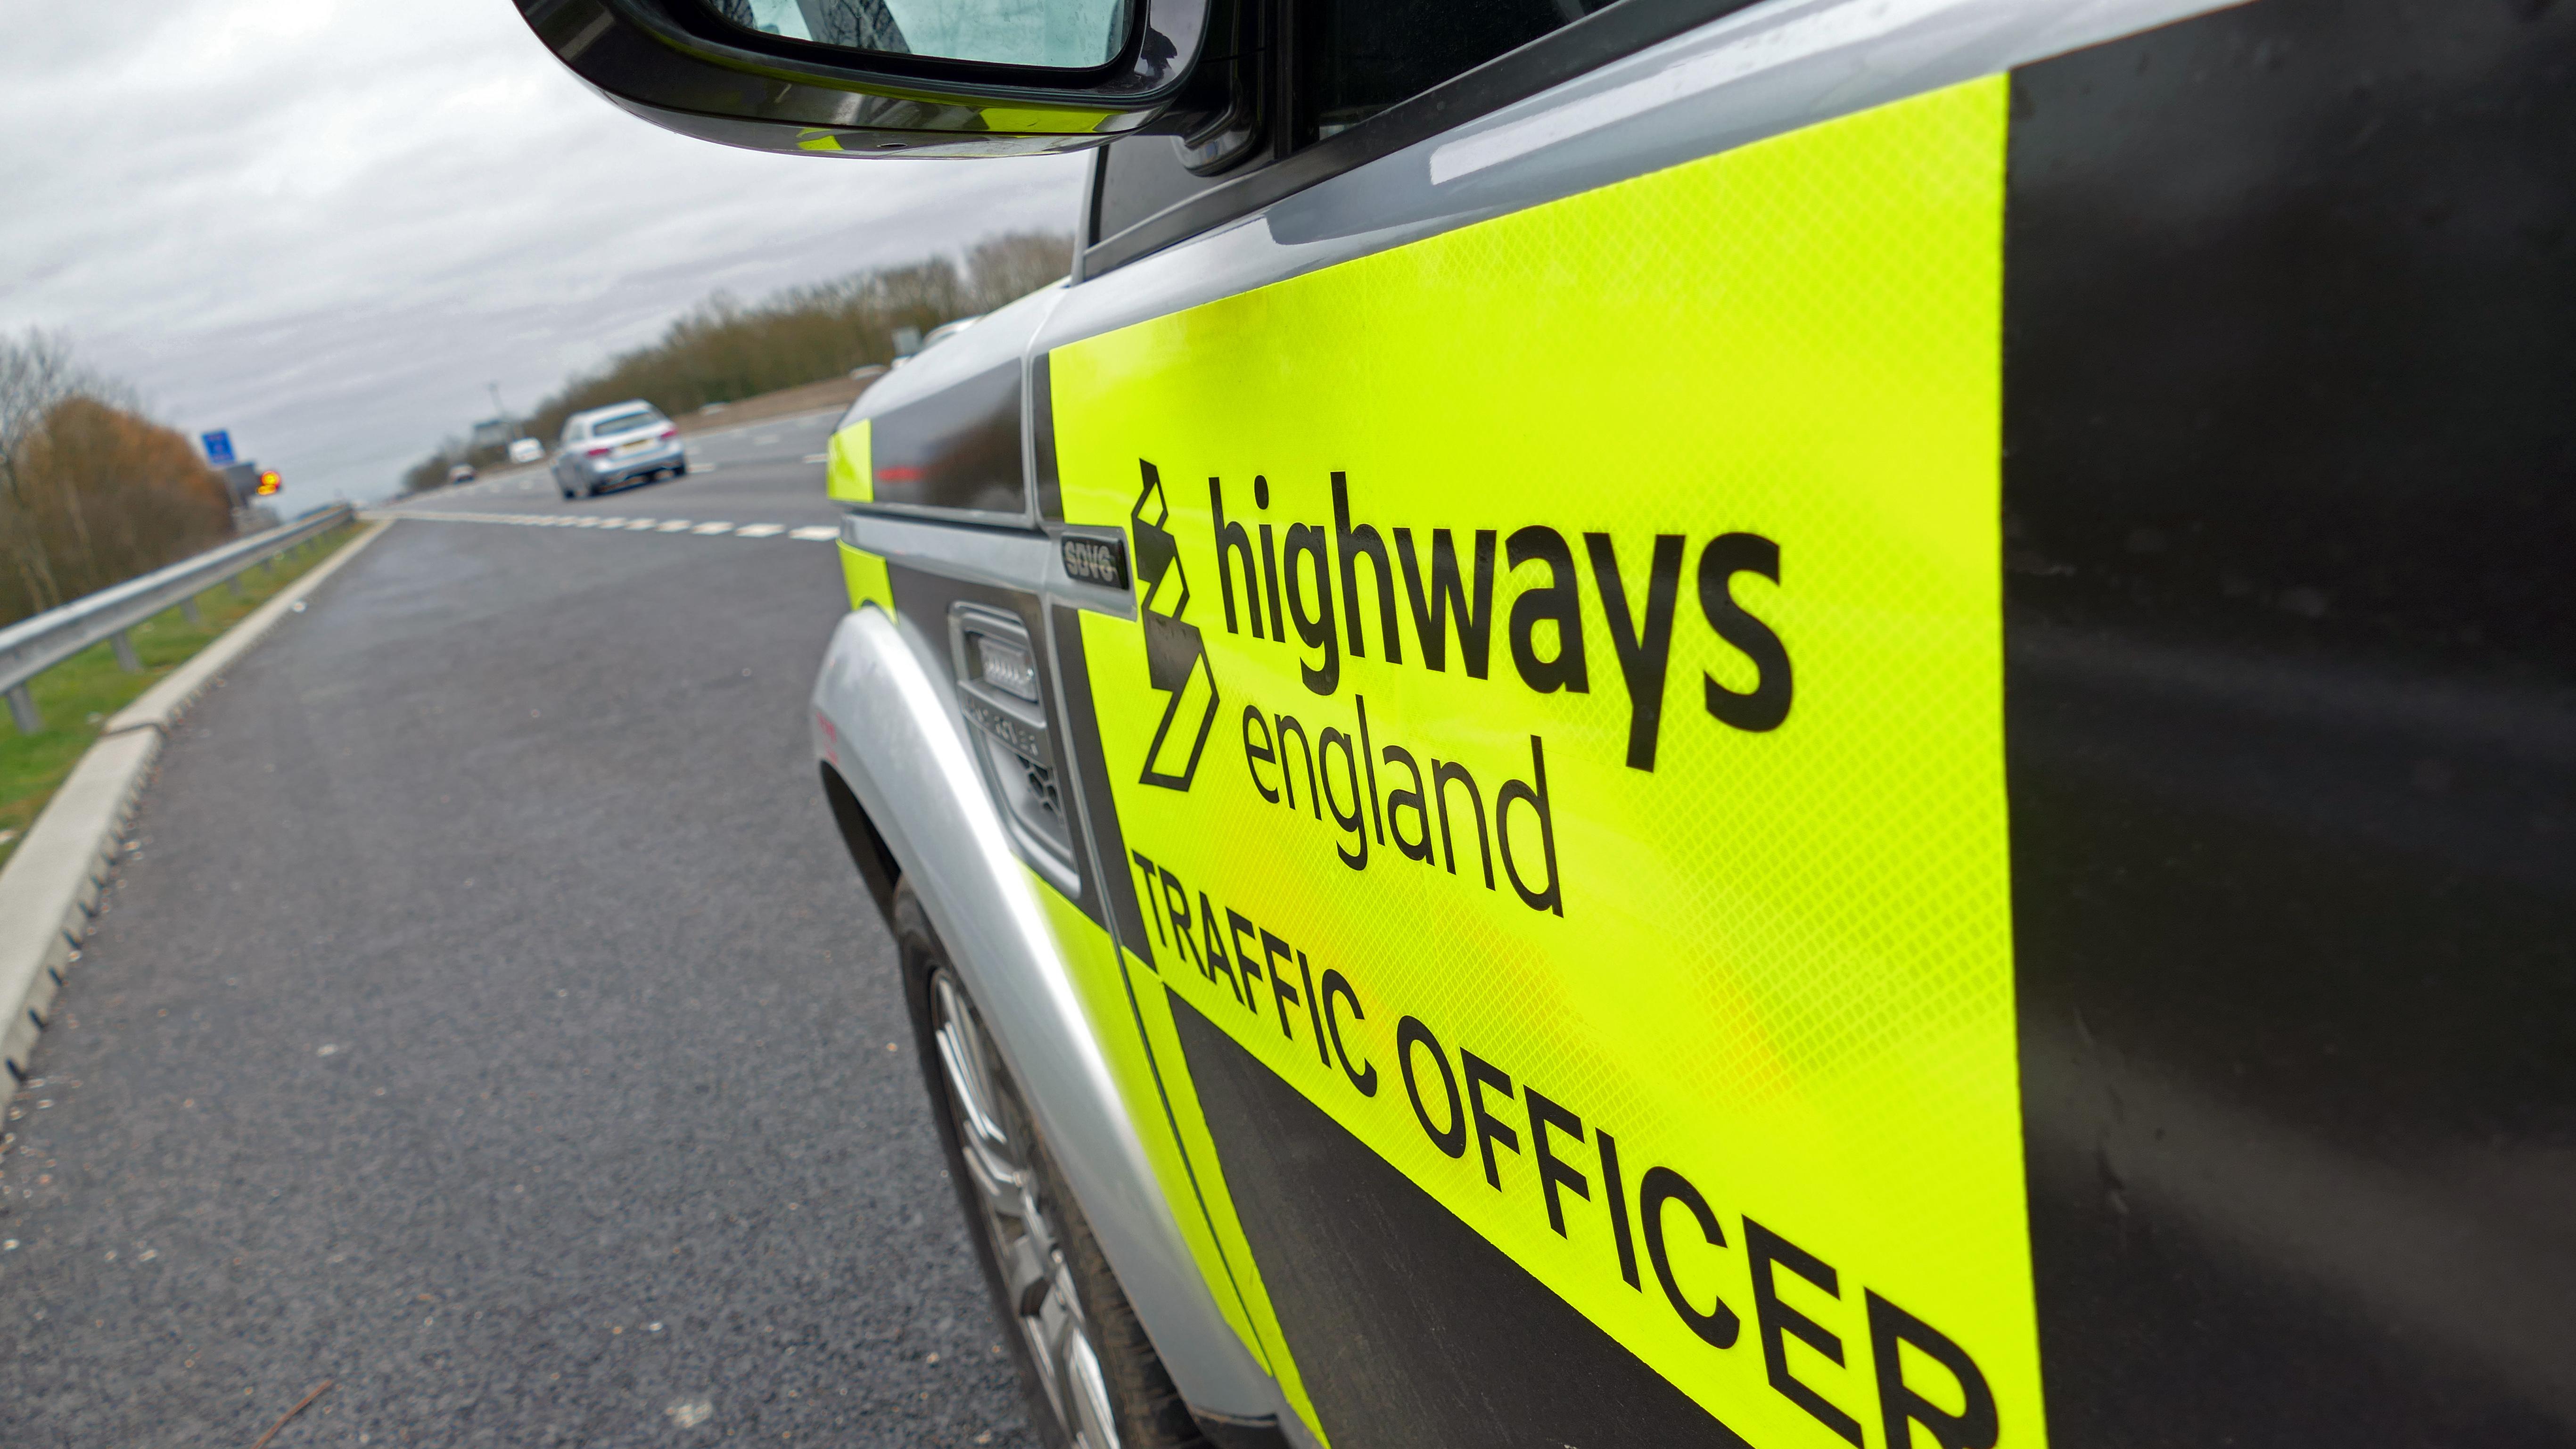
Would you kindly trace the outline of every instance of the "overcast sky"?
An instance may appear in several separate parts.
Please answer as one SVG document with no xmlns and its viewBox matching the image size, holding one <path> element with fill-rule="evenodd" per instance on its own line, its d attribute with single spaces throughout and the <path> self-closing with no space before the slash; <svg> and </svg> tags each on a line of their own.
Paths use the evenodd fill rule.
<svg viewBox="0 0 2576 1449">
<path fill-rule="evenodd" d="M 992 230 L 1072 226 L 1085 163 L 1077 157 L 973 162 L 854 161 L 762 155 L 674 136 L 613 108 L 557 65 L 504 0 L 0 0 L 0 331 L 39 326 L 67 334 L 83 360 L 138 387 L 156 416 L 190 434 L 228 426 L 242 455 L 282 471 L 287 513 L 339 496 L 365 500 L 392 492 L 402 468 L 490 411 L 486 382 L 523 412 L 572 372 L 653 337 L 674 314 L 718 287 L 743 296 L 961 246 Z"/>
</svg>

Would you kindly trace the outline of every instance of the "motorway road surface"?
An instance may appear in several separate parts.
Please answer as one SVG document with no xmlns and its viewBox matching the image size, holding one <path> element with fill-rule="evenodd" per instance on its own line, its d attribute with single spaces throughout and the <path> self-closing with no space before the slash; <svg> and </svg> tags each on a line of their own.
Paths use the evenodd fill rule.
<svg viewBox="0 0 2576 1449">
<path fill-rule="evenodd" d="M 1022 1445 L 1034 1443 L 939 1156 L 885 937 L 828 820 L 804 739 L 804 699 L 842 598 L 833 545 L 773 536 L 403 521 L 337 575 L 192 712 L 170 742 L 105 913 L 41 1040 L 0 1180 L 0 1445 L 247 1446 L 318 1382 L 335 1383 L 273 1445 Z M 711 471 L 581 505 L 511 487 L 435 495 L 399 512 L 578 513 L 796 525 L 829 523 L 811 438 L 830 420 L 755 429 L 704 450 Z"/>
<path fill-rule="evenodd" d="M 842 410 L 836 409 L 690 435 L 686 440 L 691 473 L 686 478 L 632 485 L 594 499 L 564 500 L 544 465 L 491 475 L 473 484 L 437 490 L 394 506 L 399 513 L 442 514 L 485 512 L 645 516 L 743 524 L 827 525 L 839 516 L 821 495 L 823 451 Z"/>
</svg>

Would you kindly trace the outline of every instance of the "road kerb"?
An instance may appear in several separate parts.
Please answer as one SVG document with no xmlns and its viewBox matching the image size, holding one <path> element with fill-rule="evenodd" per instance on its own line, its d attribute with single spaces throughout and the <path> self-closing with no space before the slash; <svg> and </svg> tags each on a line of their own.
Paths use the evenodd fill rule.
<svg viewBox="0 0 2576 1449">
<path fill-rule="evenodd" d="M 0 1002 L 8 1006 L 5 1028 L 0 1028 L 0 1054 L 14 1080 L 24 1080 L 37 1035 L 50 1018 L 52 1002 L 91 917 L 139 793 L 164 740 L 159 728 L 144 728 L 101 739 L 85 753 L 0 874 Z"/>
<path fill-rule="evenodd" d="M 102 733 L 110 736 L 149 725 L 167 730 L 221 673 L 252 647 L 292 609 L 391 525 L 388 520 L 363 521 L 361 534 L 247 616 L 107 721 Z"/>
<path fill-rule="evenodd" d="M 91 923 L 142 791 L 165 740 L 165 732 L 220 674 L 316 588 L 390 525 L 378 520 L 334 554 L 210 643 L 198 654 L 108 721 L 100 738 L 83 755 L 0 871 L 0 1019 L 0 1058 L 14 1082 L 26 1079 L 36 1039 L 52 1016 L 53 1001 Z"/>
</svg>

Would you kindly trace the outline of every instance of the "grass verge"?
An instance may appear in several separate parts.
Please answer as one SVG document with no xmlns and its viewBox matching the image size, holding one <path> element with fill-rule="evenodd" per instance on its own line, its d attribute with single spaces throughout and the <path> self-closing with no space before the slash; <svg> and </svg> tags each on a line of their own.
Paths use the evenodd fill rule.
<svg viewBox="0 0 2576 1449">
<path fill-rule="evenodd" d="M 28 686 L 46 726 L 32 735 L 17 733 L 0 713 L 0 837 L 0 865 L 5 863 L 51 796 L 98 735 L 104 722 L 248 614 L 354 538 L 362 525 L 351 524 L 322 535 L 295 560 L 276 560 L 237 577 L 241 595 L 221 584 L 196 597 L 204 623 L 192 624 L 175 608 L 134 627 L 128 634 L 143 668 L 131 674 L 118 667 L 111 643 L 103 642 L 34 678 Z"/>
</svg>

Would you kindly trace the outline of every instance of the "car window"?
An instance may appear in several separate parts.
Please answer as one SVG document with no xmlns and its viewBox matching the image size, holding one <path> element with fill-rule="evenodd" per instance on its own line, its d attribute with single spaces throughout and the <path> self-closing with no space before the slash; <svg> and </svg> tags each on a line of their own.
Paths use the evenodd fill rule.
<svg viewBox="0 0 2576 1449">
<path fill-rule="evenodd" d="M 1333 136 L 1383 110 L 1605 6 L 1607 0 L 1328 0 L 1300 8 L 1296 39 L 1296 146 Z"/>
<path fill-rule="evenodd" d="M 602 436 L 631 431 L 659 424 L 663 419 L 655 412 L 646 410 L 622 414 L 597 420 L 590 425 L 592 436 Z"/>
<path fill-rule="evenodd" d="M 1753 0 L 1672 0 L 1660 5 L 1617 4 L 1614 0 L 1323 0 L 1296 7 L 1287 24 L 1289 64 L 1282 68 L 1290 104 L 1264 104 L 1276 121 L 1263 157 L 1211 178 L 1194 175 L 1171 136 L 1137 136 L 1105 148 L 1097 173 L 1083 275 L 1094 275 L 1258 209 L 1292 192 L 1581 73 L 1612 56 L 1640 49 Z M 1370 127 L 1361 124 L 1413 98 L 1441 89 L 1445 99 Z M 1598 12 L 1580 44 L 1532 45 Z"/>
</svg>

